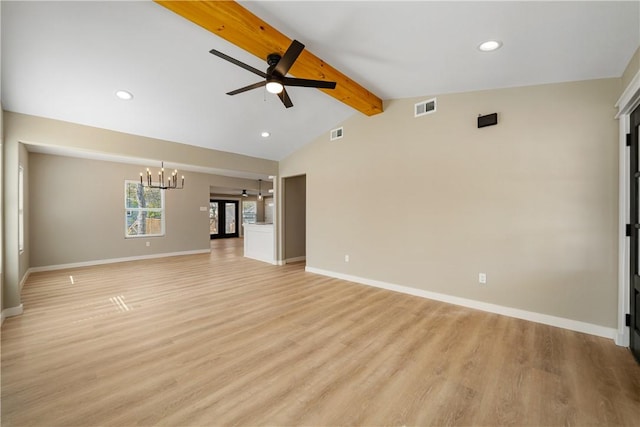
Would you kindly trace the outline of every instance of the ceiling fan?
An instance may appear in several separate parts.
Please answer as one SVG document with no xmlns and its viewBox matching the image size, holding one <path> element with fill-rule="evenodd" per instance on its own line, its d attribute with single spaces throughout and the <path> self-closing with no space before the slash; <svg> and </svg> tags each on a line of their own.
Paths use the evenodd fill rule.
<svg viewBox="0 0 640 427">
<path fill-rule="evenodd" d="M 284 86 L 312 87 L 310 88 L 334 89 L 336 86 L 336 82 L 286 77 L 287 73 L 298 57 L 304 48 L 303 44 L 294 39 L 291 44 L 282 57 L 276 53 L 268 54 L 267 61 L 269 67 L 265 73 L 255 68 L 214 49 L 210 50 L 210 53 L 228 61 L 257 75 L 266 80 L 246 86 L 227 93 L 227 95 L 234 95 L 264 86 L 271 93 L 277 94 L 286 108 L 291 108 L 293 104 Z"/>
</svg>

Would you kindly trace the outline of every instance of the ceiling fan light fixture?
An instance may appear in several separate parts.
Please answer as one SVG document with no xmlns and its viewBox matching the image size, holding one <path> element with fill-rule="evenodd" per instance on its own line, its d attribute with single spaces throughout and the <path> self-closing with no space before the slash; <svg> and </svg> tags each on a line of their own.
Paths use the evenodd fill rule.
<svg viewBox="0 0 640 427">
<path fill-rule="evenodd" d="M 478 46 L 478 49 L 483 52 L 489 52 L 494 51 L 498 49 L 502 46 L 502 42 L 497 40 L 489 40 L 482 43 Z"/>
<path fill-rule="evenodd" d="M 284 87 L 281 82 L 273 81 L 269 81 L 266 85 L 266 90 L 269 92 L 273 94 L 278 94 L 282 92 L 284 88 Z"/>
<path fill-rule="evenodd" d="M 248 197 L 247 191 L 244 189 L 242 191 L 242 197 Z"/>
</svg>

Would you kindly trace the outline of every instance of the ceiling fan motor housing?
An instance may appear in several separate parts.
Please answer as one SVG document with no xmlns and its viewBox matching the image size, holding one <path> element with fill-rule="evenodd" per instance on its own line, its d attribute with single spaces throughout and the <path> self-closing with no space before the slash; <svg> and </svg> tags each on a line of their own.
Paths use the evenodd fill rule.
<svg viewBox="0 0 640 427">
<path fill-rule="evenodd" d="M 280 55 L 276 53 L 272 53 L 267 56 L 267 62 L 270 67 L 275 67 L 278 63 L 280 61 L 281 57 Z"/>
</svg>

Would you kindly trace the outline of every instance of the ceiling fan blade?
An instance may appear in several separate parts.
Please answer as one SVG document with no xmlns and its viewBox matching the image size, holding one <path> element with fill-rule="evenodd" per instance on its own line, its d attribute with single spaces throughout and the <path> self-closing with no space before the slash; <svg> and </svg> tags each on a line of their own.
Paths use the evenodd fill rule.
<svg viewBox="0 0 640 427">
<path fill-rule="evenodd" d="M 233 91 L 227 93 L 227 95 L 234 95 L 258 88 L 266 85 L 267 81 L 265 81 L 261 82 L 255 83 Z"/>
<path fill-rule="evenodd" d="M 238 66 L 256 74 L 261 77 L 265 78 L 268 76 L 264 72 L 244 63 L 233 58 L 225 54 L 214 49 L 210 50 L 211 55 L 212 54 L 228 61 Z"/>
<path fill-rule="evenodd" d="M 285 77 L 282 79 L 284 85 L 289 86 L 311 87 L 316 88 L 331 89 L 335 89 L 336 85 L 336 82 L 327 81 L 323 80 L 315 80 L 295 78 L 289 78 Z"/>
<path fill-rule="evenodd" d="M 279 60 L 274 69 L 274 73 L 278 74 L 281 76 L 285 76 L 304 48 L 305 46 L 297 40 L 293 40 L 291 44 L 280 60 Z"/>
<path fill-rule="evenodd" d="M 286 89 L 283 89 L 282 92 L 278 93 L 278 96 L 281 100 L 287 109 L 293 106 L 293 104 L 286 91 Z"/>
</svg>

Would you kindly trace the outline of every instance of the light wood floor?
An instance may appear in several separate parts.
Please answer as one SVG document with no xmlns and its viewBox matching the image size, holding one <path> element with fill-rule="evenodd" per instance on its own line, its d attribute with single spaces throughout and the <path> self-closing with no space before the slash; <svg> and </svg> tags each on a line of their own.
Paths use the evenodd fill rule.
<svg viewBox="0 0 640 427">
<path fill-rule="evenodd" d="M 575 425 L 640 425 L 640 369 L 627 350 L 604 339 L 306 273 L 302 264 L 279 267 L 241 258 L 241 240 L 216 241 L 213 253 L 32 274 L 23 290 L 24 315 L 6 320 L 2 328 L 1 370 L 2 426 L 128 426 L 297 425 L 316 426 L 349 425 L 366 426 L 389 425 Z"/>
</svg>

